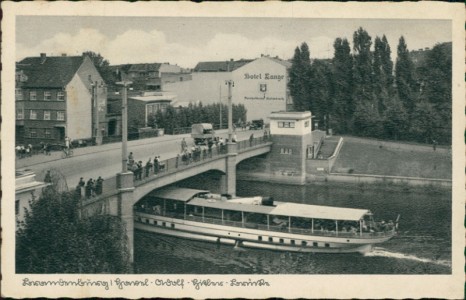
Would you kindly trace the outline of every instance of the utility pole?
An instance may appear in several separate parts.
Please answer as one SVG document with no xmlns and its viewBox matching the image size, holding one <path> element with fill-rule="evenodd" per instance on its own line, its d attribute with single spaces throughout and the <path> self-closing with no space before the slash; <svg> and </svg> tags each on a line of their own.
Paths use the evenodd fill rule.
<svg viewBox="0 0 466 300">
<path fill-rule="evenodd" d="M 124 81 L 122 82 L 117 82 L 117 84 L 122 86 L 121 90 L 122 96 L 122 173 L 126 173 L 128 171 L 127 166 L 128 155 L 127 154 L 127 134 L 128 136 L 127 129 L 128 122 L 127 117 L 127 87 L 133 83 L 130 81 Z"/>
<path fill-rule="evenodd" d="M 222 122 L 223 124 L 222 119 L 222 97 L 221 88 L 221 84 L 219 84 L 219 92 L 220 108 L 220 125 L 219 130 L 223 129 L 222 128 Z"/>
<path fill-rule="evenodd" d="M 100 115 L 98 93 L 98 88 L 104 88 L 105 86 L 103 82 L 101 82 L 99 86 L 98 81 L 92 81 L 90 77 L 89 78 L 89 79 L 91 83 L 91 95 L 93 108 L 93 112 L 95 115 L 95 117 L 93 117 L 93 124 L 95 121 L 95 124 L 92 129 L 93 130 L 93 134 L 92 134 L 95 138 L 95 143 L 98 145 L 102 144 L 102 134 L 100 126 L 100 119 L 99 121 Z"/>
</svg>

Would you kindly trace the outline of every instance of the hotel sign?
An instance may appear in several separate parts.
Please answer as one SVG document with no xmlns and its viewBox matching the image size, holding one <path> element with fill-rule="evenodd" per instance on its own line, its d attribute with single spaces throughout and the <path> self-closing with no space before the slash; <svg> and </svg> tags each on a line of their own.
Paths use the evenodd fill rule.
<svg viewBox="0 0 466 300">
<path fill-rule="evenodd" d="M 244 79 L 247 80 L 276 80 L 279 82 L 285 78 L 285 75 L 273 74 L 267 73 L 263 73 L 253 74 L 245 73 L 244 75 Z"/>
</svg>

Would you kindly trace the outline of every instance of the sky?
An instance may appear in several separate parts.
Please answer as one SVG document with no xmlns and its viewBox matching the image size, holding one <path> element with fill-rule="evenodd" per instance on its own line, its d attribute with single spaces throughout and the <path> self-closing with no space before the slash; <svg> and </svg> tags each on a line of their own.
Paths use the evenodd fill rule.
<svg viewBox="0 0 466 300">
<path fill-rule="evenodd" d="M 249 59 L 259 57 L 264 54 L 288 59 L 292 57 L 296 47 L 305 42 L 310 46 L 311 58 L 331 58 L 333 54 L 333 43 L 336 38 L 347 38 L 351 44 L 353 33 L 360 27 L 364 28 L 374 40 L 376 36 L 386 35 L 392 51 L 392 59 L 396 60 L 396 49 L 400 36 L 404 36 L 410 51 L 433 46 L 437 43 L 452 41 L 451 22 L 447 20 L 335 19 L 297 18 L 243 18 L 233 17 L 229 18 L 197 17 L 97 17 L 75 16 L 16 16 L 16 60 L 18 61 L 28 56 L 39 56 L 40 52 L 49 55 L 80 55 L 87 50 L 99 53 L 113 64 L 167 62 L 186 68 L 193 68 L 199 61 L 222 61 L 232 59 Z"/>
</svg>

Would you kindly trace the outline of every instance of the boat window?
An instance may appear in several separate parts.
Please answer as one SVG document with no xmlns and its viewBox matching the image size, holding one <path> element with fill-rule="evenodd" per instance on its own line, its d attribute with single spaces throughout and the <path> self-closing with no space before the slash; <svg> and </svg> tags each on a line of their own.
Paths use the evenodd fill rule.
<svg viewBox="0 0 466 300">
<path fill-rule="evenodd" d="M 318 247 L 318 243 L 317 242 L 313 242 L 313 247 Z"/>
<path fill-rule="evenodd" d="M 327 243 L 325 243 L 325 247 L 329 247 L 331 246 Z"/>
<path fill-rule="evenodd" d="M 166 226 L 166 222 L 162 222 L 162 226 L 166 227 L 164 226 Z"/>
<path fill-rule="evenodd" d="M 284 243 L 284 239 L 280 238 L 279 241 L 280 243 Z"/>
<path fill-rule="evenodd" d="M 295 240 L 290 240 L 291 245 L 295 245 Z"/>
<path fill-rule="evenodd" d="M 238 222 L 242 222 L 242 215 L 240 211 L 224 210 L 224 220 L 227 221 Z"/>
<path fill-rule="evenodd" d="M 291 226 L 292 228 L 305 229 L 311 229 L 312 225 L 312 223 L 311 219 L 298 217 L 292 217 L 291 220 Z"/>
<path fill-rule="evenodd" d="M 187 210 L 186 212 L 188 217 L 202 217 L 202 207 L 190 205 L 187 205 Z"/>
<path fill-rule="evenodd" d="M 269 237 L 268 240 L 269 242 L 273 242 L 273 238 L 271 237 Z"/>
<path fill-rule="evenodd" d="M 171 200 L 167 199 L 165 205 L 165 211 L 167 215 L 170 215 L 175 217 L 184 215 L 184 202 L 176 200 Z"/>
<path fill-rule="evenodd" d="M 302 246 L 306 246 L 307 244 L 307 242 L 306 241 L 302 241 L 301 244 Z"/>
<path fill-rule="evenodd" d="M 244 214 L 245 222 L 245 226 L 248 228 L 258 228 L 262 225 L 266 226 L 267 224 L 267 215 L 263 214 L 246 212 Z"/>
<path fill-rule="evenodd" d="M 336 225 L 334 220 L 320 219 L 315 219 L 314 222 L 314 231 L 329 232 L 335 231 L 336 229 Z"/>
<path fill-rule="evenodd" d="M 261 241 L 262 241 L 262 236 L 258 236 L 258 240 Z"/>
<path fill-rule="evenodd" d="M 207 218 L 218 219 L 222 219 L 222 211 L 221 209 L 206 207 L 204 209 L 204 217 Z"/>
<path fill-rule="evenodd" d="M 171 225 L 171 228 L 175 228 L 175 224 L 173 222 Z"/>
<path fill-rule="evenodd" d="M 149 223 L 149 219 L 145 219 L 145 222 L 148 223 Z"/>
</svg>

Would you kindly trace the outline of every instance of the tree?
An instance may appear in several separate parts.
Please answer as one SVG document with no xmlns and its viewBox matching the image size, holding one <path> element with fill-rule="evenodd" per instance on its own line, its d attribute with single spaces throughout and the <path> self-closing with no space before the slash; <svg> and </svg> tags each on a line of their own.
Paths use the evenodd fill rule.
<svg viewBox="0 0 466 300">
<path fill-rule="evenodd" d="M 330 68 L 328 62 L 321 60 L 315 60 L 312 66 L 311 79 L 312 85 L 313 87 L 310 92 L 312 101 L 310 104 L 310 108 L 314 115 L 321 123 L 325 125 L 326 130 L 328 133 L 330 118 L 330 114 L 333 108 L 333 80 Z"/>
<path fill-rule="evenodd" d="M 352 95 L 353 93 L 352 86 L 353 81 L 352 77 L 353 59 L 351 55 L 351 51 L 348 40 L 346 39 L 337 38 L 334 43 L 334 56 L 332 61 L 333 71 L 334 102 L 332 127 L 336 129 L 337 132 L 344 133 L 349 133 L 351 125 L 351 120 L 354 110 L 354 105 Z"/>
<path fill-rule="evenodd" d="M 406 44 L 405 39 L 401 35 L 397 49 L 397 58 L 395 68 L 395 78 L 397 90 L 398 97 L 404 105 L 407 110 L 410 115 L 416 105 L 415 98 L 416 83 L 414 79 L 414 66 L 409 54 L 409 51 Z"/>
<path fill-rule="evenodd" d="M 393 63 L 390 56 L 391 54 L 391 50 L 385 35 L 384 34 L 382 38 L 376 37 L 374 44 L 373 64 L 374 76 L 374 93 L 377 100 L 379 113 L 385 109 L 385 104 L 389 99 L 393 97 L 392 84 L 393 86 Z"/>
<path fill-rule="evenodd" d="M 354 100 L 358 103 L 362 103 L 366 105 L 372 104 L 374 102 L 373 85 L 373 78 L 372 55 L 370 48 L 372 44 L 371 38 L 367 32 L 361 26 L 353 35 L 354 66 L 353 70 L 354 88 Z"/>
<path fill-rule="evenodd" d="M 16 273 L 126 273 L 130 271 L 130 267 L 125 228 L 122 222 L 118 218 L 109 216 L 96 216 L 84 219 L 79 218 L 78 209 L 78 201 L 71 192 L 60 193 L 52 186 L 44 189 L 41 197 L 36 201 L 31 203 L 31 209 L 26 211 L 24 222 L 20 224 L 16 236 Z"/>
<path fill-rule="evenodd" d="M 310 63 L 310 54 L 308 45 L 306 43 L 302 43 L 301 48 L 296 47 L 289 74 L 290 78 L 290 82 L 288 84 L 293 101 L 294 109 L 297 111 L 303 111 L 309 109 L 310 99 L 309 95 L 310 71 L 311 66 Z"/>
<path fill-rule="evenodd" d="M 395 98 L 390 99 L 385 103 L 386 109 L 383 115 L 384 124 L 383 122 L 384 134 L 384 138 L 392 139 L 397 140 L 401 139 L 406 138 L 407 133 L 409 128 L 409 117 L 407 112 L 400 100 L 395 97 Z"/>
</svg>

